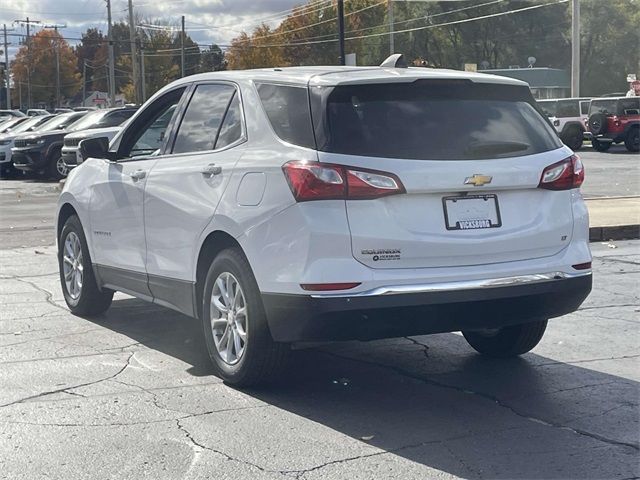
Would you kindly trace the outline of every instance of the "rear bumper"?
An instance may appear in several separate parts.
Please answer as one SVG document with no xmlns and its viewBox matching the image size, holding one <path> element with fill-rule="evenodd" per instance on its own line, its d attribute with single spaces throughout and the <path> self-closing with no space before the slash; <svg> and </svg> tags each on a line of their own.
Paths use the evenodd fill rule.
<svg viewBox="0 0 640 480">
<path fill-rule="evenodd" d="M 520 277 L 484 281 L 475 285 L 471 282 L 455 282 L 437 285 L 390 287 L 352 295 L 298 295 L 266 293 L 262 295 L 269 326 L 274 340 L 282 342 L 369 339 L 448 332 L 470 329 L 494 328 L 564 315 L 577 310 L 592 289 L 592 272 L 581 272 L 573 275 L 559 274 L 529 275 L 527 279 Z M 523 281 L 508 281 L 519 278 Z"/>
</svg>

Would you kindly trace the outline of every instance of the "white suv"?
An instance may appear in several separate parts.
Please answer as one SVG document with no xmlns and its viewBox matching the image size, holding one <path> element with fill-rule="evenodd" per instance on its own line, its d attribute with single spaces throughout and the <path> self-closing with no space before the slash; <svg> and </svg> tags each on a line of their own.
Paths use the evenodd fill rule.
<svg viewBox="0 0 640 480">
<path fill-rule="evenodd" d="M 548 116 L 563 143 L 573 150 L 579 150 L 583 145 L 584 138 L 588 136 L 586 130 L 585 122 L 588 117 L 590 98 L 565 98 L 563 99 L 556 99 L 538 100 L 538 104 L 541 108 L 544 114 Z"/>
<path fill-rule="evenodd" d="M 489 75 L 423 68 L 335 67 L 296 67 L 209 73 L 183 78 L 157 92 L 108 145 L 103 138 L 83 140 L 80 147 L 88 160 L 71 172 L 58 202 L 57 223 L 60 274 L 65 300 L 73 313 L 93 316 L 107 311 L 116 290 L 198 317 L 216 374 L 232 384 L 247 385 L 272 379 L 284 366 L 292 341 L 366 339 L 461 330 L 470 344 L 481 353 L 496 356 L 516 356 L 532 349 L 543 335 L 548 319 L 575 311 L 591 290 L 591 257 L 588 242 L 588 215 L 579 189 L 584 177 L 582 163 L 560 140 L 538 110 L 525 82 Z"/>
</svg>

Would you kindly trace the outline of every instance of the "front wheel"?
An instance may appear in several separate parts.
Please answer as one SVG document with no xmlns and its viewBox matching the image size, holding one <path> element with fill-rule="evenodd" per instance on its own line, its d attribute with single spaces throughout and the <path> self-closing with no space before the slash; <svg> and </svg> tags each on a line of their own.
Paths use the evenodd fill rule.
<svg viewBox="0 0 640 480">
<path fill-rule="evenodd" d="M 91 260 L 82 226 L 79 219 L 76 215 L 72 215 L 67 220 L 62 229 L 58 242 L 58 257 L 61 286 L 66 303 L 72 313 L 81 316 L 94 316 L 105 312 L 111 304 L 114 292 L 106 289 L 101 290 L 98 286 L 93 272 Z"/>
<path fill-rule="evenodd" d="M 277 379 L 285 367 L 290 351 L 289 345 L 273 341 L 268 327 L 259 289 L 247 260 L 239 249 L 231 248 L 223 251 L 214 259 L 207 274 L 203 293 L 202 312 L 202 324 L 206 347 L 217 375 L 230 384 L 241 387 L 267 383 Z"/>
<path fill-rule="evenodd" d="M 599 152 L 604 152 L 608 151 L 611 146 L 612 142 L 603 142 L 596 139 L 592 139 L 592 145 L 595 150 Z"/>
<path fill-rule="evenodd" d="M 464 337 L 471 346 L 477 351 L 482 354 L 493 357 L 512 357 L 524 354 L 531 350 L 540 342 L 546 329 L 547 324 L 547 320 L 533 322 L 493 329 L 466 331 L 462 332 Z"/>
<path fill-rule="evenodd" d="M 69 171 L 62 157 L 61 151 L 57 150 L 52 153 L 49 163 L 45 172 L 47 176 L 53 179 L 58 180 L 62 179 L 67 177 Z"/>
<path fill-rule="evenodd" d="M 640 128 L 631 128 L 625 139 L 625 146 L 629 152 L 636 152 L 640 151 Z"/>
</svg>

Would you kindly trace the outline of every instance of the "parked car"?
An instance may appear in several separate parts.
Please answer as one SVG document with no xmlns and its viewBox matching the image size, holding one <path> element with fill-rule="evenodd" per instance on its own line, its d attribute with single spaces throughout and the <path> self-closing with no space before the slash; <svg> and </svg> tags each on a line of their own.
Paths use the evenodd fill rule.
<svg viewBox="0 0 640 480">
<path fill-rule="evenodd" d="M 626 149 L 631 152 L 638 152 L 640 148 L 640 97 L 622 97 L 618 98 L 598 98 L 591 101 L 587 125 L 592 137 L 592 145 L 595 150 L 602 152 L 607 151 L 612 144 L 624 142 Z"/>
<path fill-rule="evenodd" d="M 2 123 L 15 118 L 23 117 L 27 116 L 25 114 L 18 110 L 0 110 L 0 123 Z"/>
<path fill-rule="evenodd" d="M 27 116 L 33 116 L 48 115 L 51 113 L 44 109 L 28 109 L 27 112 Z"/>
<path fill-rule="evenodd" d="M 103 110 L 87 116 L 84 121 L 92 121 L 92 125 L 85 130 L 79 129 L 75 132 L 67 134 L 64 138 L 64 143 L 62 149 L 62 158 L 68 170 L 73 168 L 83 161 L 78 146 L 81 141 L 88 138 L 95 138 L 102 137 L 110 141 L 120 129 L 119 126 L 131 117 L 136 112 L 137 108 L 128 108 L 116 108 L 107 110 Z"/>
<path fill-rule="evenodd" d="M 7 133 L 16 127 L 20 124 L 29 119 L 29 117 L 24 116 L 22 117 L 14 117 L 11 119 L 5 121 L 0 124 L 0 135 Z"/>
<path fill-rule="evenodd" d="M 545 113 L 550 119 L 564 144 L 573 150 L 579 150 L 582 146 L 586 131 L 585 120 L 588 115 L 588 107 L 590 99 L 586 98 L 567 98 L 563 99 L 552 99 L 538 100 L 538 103 Z"/>
<path fill-rule="evenodd" d="M 526 353 L 540 341 L 549 319 L 575 311 L 591 291 L 591 272 L 587 208 L 578 190 L 584 179 L 583 165 L 539 112 L 527 84 L 514 79 L 460 71 L 402 67 L 394 56 L 381 67 L 300 67 L 207 73 L 183 78 L 159 90 L 109 143 L 99 137 L 81 142 L 85 162 L 70 172 L 57 207 L 58 256 L 62 291 L 71 313 L 88 316 L 102 314 L 110 307 L 114 291 L 122 291 L 201 319 L 204 340 L 216 373 L 229 383 L 246 386 L 276 378 L 287 360 L 290 343 L 309 340 L 370 339 L 461 330 L 471 346 L 487 356 L 508 357 Z M 169 117 L 166 127 L 158 132 L 158 120 Z"/>
<path fill-rule="evenodd" d="M 0 135 L 0 176 L 7 176 L 15 170 L 12 161 L 12 154 L 11 150 L 14 145 L 14 141 L 16 137 L 26 132 L 32 132 L 47 122 L 55 116 L 53 115 L 48 115 L 46 116 L 25 117 L 27 120 L 4 134 Z"/>
<path fill-rule="evenodd" d="M 73 130 L 73 124 L 87 114 L 85 111 L 59 114 L 45 124 L 36 132 L 24 134 L 16 138 L 12 150 L 13 164 L 16 169 L 45 175 L 51 178 L 59 179 L 66 176 L 67 170 L 61 157 L 61 151 L 64 135 L 68 132 Z"/>
</svg>

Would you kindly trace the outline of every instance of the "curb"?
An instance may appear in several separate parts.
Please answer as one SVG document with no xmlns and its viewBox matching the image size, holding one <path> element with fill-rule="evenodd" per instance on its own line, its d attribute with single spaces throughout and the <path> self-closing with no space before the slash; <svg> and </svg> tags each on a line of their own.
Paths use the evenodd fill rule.
<svg viewBox="0 0 640 480">
<path fill-rule="evenodd" d="M 625 240 L 640 239 L 640 224 L 635 224 L 631 225 L 606 226 L 602 227 L 589 227 L 589 238 L 590 242 L 606 241 L 613 240 Z"/>
</svg>

